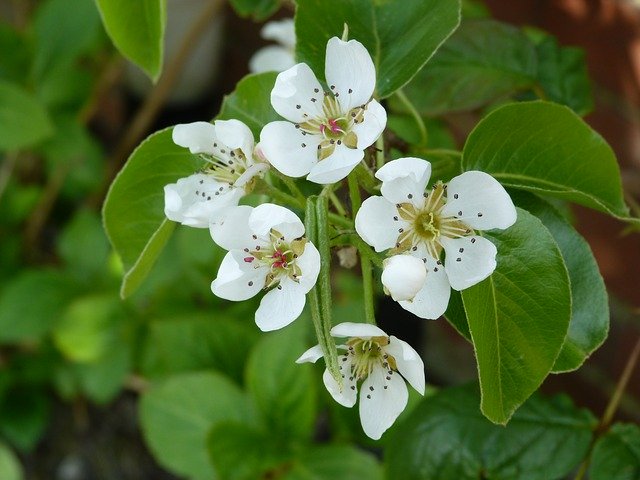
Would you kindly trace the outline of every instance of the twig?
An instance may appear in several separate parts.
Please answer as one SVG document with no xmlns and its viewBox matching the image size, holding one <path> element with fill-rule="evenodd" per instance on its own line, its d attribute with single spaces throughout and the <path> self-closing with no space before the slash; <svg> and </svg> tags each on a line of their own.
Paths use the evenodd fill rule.
<svg viewBox="0 0 640 480">
<path fill-rule="evenodd" d="M 212 0 L 193 23 L 183 40 L 176 54 L 170 62 L 151 92 L 126 129 L 126 133 L 114 150 L 109 162 L 109 168 L 99 193 L 99 198 L 95 198 L 94 202 L 100 203 L 113 179 L 132 151 L 142 139 L 163 106 L 199 39 L 209 25 L 211 18 L 220 10 L 224 3 L 222 0 Z"/>
</svg>

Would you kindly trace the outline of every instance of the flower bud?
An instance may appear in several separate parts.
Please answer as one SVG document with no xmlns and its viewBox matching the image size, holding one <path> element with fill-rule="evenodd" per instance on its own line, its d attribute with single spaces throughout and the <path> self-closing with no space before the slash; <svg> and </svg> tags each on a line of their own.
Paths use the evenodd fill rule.
<svg viewBox="0 0 640 480">
<path fill-rule="evenodd" d="M 422 260 L 416 257 L 409 255 L 395 255 L 385 260 L 384 264 L 384 268 L 381 279 L 383 284 L 393 299 L 397 301 L 410 300 L 414 297 L 423 286 L 426 280 L 426 269 Z"/>
</svg>

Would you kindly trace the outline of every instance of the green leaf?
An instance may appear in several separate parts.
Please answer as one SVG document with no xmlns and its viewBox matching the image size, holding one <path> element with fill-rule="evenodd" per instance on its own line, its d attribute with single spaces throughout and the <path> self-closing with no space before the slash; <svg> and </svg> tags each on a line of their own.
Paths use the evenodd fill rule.
<svg viewBox="0 0 640 480">
<path fill-rule="evenodd" d="M 31 271 L 27 270 L 5 285 L 0 298 L 0 343 L 31 342 L 37 341 L 45 334 L 50 331 L 62 311 L 79 290 L 76 284 L 62 273 L 53 271 Z"/>
<path fill-rule="evenodd" d="M 280 0 L 230 0 L 231 5 L 239 15 L 245 17 L 250 16 L 257 21 L 265 20 L 278 10 L 280 6 Z"/>
<path fill-rule="evenodd" d="M 207 446 L 207 438 L 210 431 L 220 422 L 235 421 L 239 423 L 251 423 L 252 413 L 246 396 L 231 382 L 220 374 L 208 372 L 200 372 L 173 376 L 166 381 L 155 386 L 143 395 L 140 405 L 140 416 L 143 433 L 147 444 L 159 463 L 173 473 L 193 479 L 211 480 L 217 478 L 208 457 Z"/>
<path fill-rule="evenodd" d="M 319 78 L 324 78 L 324 68 L 326 44 L 331 37 L 341 37 L 345 23 L 349 26 L 349 38 L 362 42 L 371 55 L 377 71 L 377 95 L 382 98 L 388 97 L 408 82 L 425 64 L 440 46 L 458 26 L 460 19 L 460 0 L 388 0 L 372 2 L 368 0 L 343 0 L 339 2 L 329 2 L 322 0 L 298 0 L 295 22 L 296 28 L 296 52 L 299 60 L 308 64 Z"/>
<path fill-rule="evenodd" d="M 313 370 L 310 365 L 299 365 L 294 362 L 307 348 L 304 341 L 302 324 L 298 323 L 281 330 L 265 335 L 253 350 L 248 362 L 246 376 L 247 389 L 252 395 L 268 430 L 277 438 L 288 439 L 302 438 L 307 440 L 312 436 L 316 413 L 316 384 Z"/>
<path fill-rule="evenodd" d="M 103 211 L 104 226 L 112 245 L 122 260 L 125 272 L 121 289 L 121 296 L 125 298 L 133 294 L 146 277 L 169 238 L 176 225 L 164 216 L 164 194 L 163 187 L 195 172 L 201 167 L 202 161 L 188 150 L 173 143 L 171 135 L 172 129 L 168 128 L 151 135 L 135 150 L 112 184 L 106 199 Z"/>
<path fill-rule="evenodd" d="M 578 203 L 623 219 L 628 217 L 628 209 L 624 203 L 619 170 L 614 153 L 604 139 L 567 107 L 547 102 L 537 101 L 506 105 L 492 112 L 478 124 L 467 139 L 463 153 L 463 170 L 480 170 L 489 173 L 506 186 L 547 194 Z"/>
<path fill-rule="evenodd" d="M 0 126 L 0 151 L 13 151 L 32 146 L 50 136 L 53 132 L 53 127 L 46 111 L 36 98 L 18 86 L 0 80 Z"/>
<path fill-rule="evenodd" d="M 293 462 L 290 470 L 282 476 L 282 480 L 359 480 L 363 479 L 372 480 L 382 480 L 382 470 L 374 456 L 347 445 L 331 445 L 312 448 L 304 452 Z M 404 479 L 402 475 L 394 478 Z"/>
<path fill-rule="evenodd" d="M 588 244 L 584 239 L 562 216 L 558 211 L 547 202 L 531 194 L 521 192 L 513 196 L 515 203 L 538 217 L 553 236 L 560 249 L 570 277 L 572 302 L 572 314 L 568 332 L 561 352 L 553 368 L 556 373 L 574 370 L 580 367 L 584 362 L 606 339 L 609 328 L 609 317 L 608 298 L 606 288 L 594 257 Z"/>
<path fill-rule="evenodd" d="M 26 36 L 11 25 L 0 21 L 0 50 L 3 54 L 0 64 L 0 80 L 22 83 L 28 76 L 31 59 L 31 45 Z"/>
<path fill-rule="evenodd" d="M 497 246 L 497 268 L 491 276 L 479 284 L 462 291 L 462 297 L 476 354 L 482 395 L 481 408 L 484 415 L 495 423 L 505 424 L 514 412 L 539 386 L 551 370 L 562 348 L 571 316 L 571 296 L 568 273 L 557 245 L 549 232 L 538 219 L 522 209 L 518 209 L 518 219 L 515 225 L 500 233 L 485 232 L 484 236 Z"/>
<path fill-rule="evenodd" d="M 461 26 L 438 51 L 433 58 L 416 76 L 404 91 L 421 113 L 433 116 L 448 112 L 472 110 L 533 86 L 537 67 L 536 51 L 535 47 L 525 34 L 515 27 L 492 20 L 484 19 L 463 22 Z"/>
<path fill-rule="evenodd" d="M 273 72 L 266 72 L 246 76 L 237 84 L 235 90 L 224 98 L 220 112 L 216 119 L 236 119 L 245 123 L 258 139 L 263 126 L 272 121 L 282 119 L 272 108 L 270 98 L 271 91 L 274 86 L 277 73 Z"/>
<path fill-rule="evenodd" d="M 95 213 L 87 210 L 80 210 L 66 227 L 58 239 L 58 253 L 65 262 L 69 270 L 75 273 L 77 277 L 85 280 L 100 277 L 105 271 L 110 248 L 99 218 Z"/>
<path fill-rule="evenodd" d="M 17 457 L 4 443 L 0 443 L 0 477 L 4 480 L 23 480 L 24 477 L 22 467 Z"/>
<path fill-rule="evenodd" d="M 640 426 L 632 424 L 614 424 L 606 435 L 599 439 L 594 448 L 588 477 L 592 480 L 635 480 L 640 478 Z"/>
<path fill-rule="evenodd" d="M 157 377 L 192 370 L 211 368 L 223 372 L 241 384 L 246 359 L 257 338 L 255 329 L 239 322 L 237 318 L 220 318 L 221 314 L 190 314 L 186 317 L 155 321 L 151 323 L 145 340 L 141 362 L 141 368 L 144 376 Z"/>
<path fill-rule="evenodd" d="M 54 328 L 53 333 L 53 340 L 58 349 L 68 358 L 77 362 L 86 363 L 98 361 L 108 355 L 111 350 L 119 344 L 119 326 L 125 315 L 123 311 L 121 302 L 111 294 L 99 294 L 80 298 L 69 305 Z"/>
<path fill-rule="evenodd" d="M 287 468 L 284 464 L 288 454 L 270 435 L 246 425 L 229 423 L 223 423 L 215 427 L 209 434 L 208 445 L 211 460 L 220 478 L 227 480 L 254 480 L 258 478 L 271 478 L 267 472 L 275 473 Z"/>
<path fill-rule="evenodd" d="M 116 47 L 123 55 L 141 68 L 155 81 L 161 73 L 163 56 L 163 41 L 166 19 L 166 0 L 96 0 L 104 26 L 109 36 Z"/>
<path fill-rule="evenodd" d="M 536 79 L 538 84 L 549 100 L 567 105 L 580 115 L 585 115 L 593 109 L 593 101 L 590 82 L 586 64 L 584 51 L 580 48 L 559 46 L 556 37 L 540 32 L 540 38 L 537 43 L 536 50 L 538 61 L 538 66 Z"/>
<path fill-rule="evenodd" d="M 25 387 L 21 386 L 8 391 L 0 403 L 0 434 L 17 448 L 23 451 L 32 451 L 40 440 L 48 424 L 50 411 L 48 397 L 46 391 L 35 387 Z"/>
<path fill-rule="evenodd" d="M 476 385 L 444 389 L 423 401 L 397 430 L 386 453 L 388 479 L 419 480 L 478 480 L 548 480 L 565 478 L 587 453 L 596 421 L 589 411 L 575 408 L 567 397 L 546 398 L 534 396 L 522 406 L 506 427 L 497 426 L 484 419 L 478 409 L 478 394 Z"/>
<path fill-rule="evenodd" d="M 37 10 L 34 21 L 35 55 L 33 67 L 34 75 L 37 81 L 48 81 L 47 77 L 53 71 L 68 64 L 95 44 L 101 31 L 99 16 L 93 0 L 47 0 Z"/>
</svg>

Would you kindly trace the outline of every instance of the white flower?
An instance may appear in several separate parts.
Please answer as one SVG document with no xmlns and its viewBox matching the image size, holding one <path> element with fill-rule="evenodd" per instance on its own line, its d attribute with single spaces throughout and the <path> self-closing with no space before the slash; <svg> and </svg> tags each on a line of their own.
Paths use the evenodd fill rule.
<svg viewBox="0 0 640 480">
<path fill-rule="evenodd" d="M 384 269 L 381 277 L 381 281 L 392 297 L 395 301 L 408 300 L 413 299 L 423 285 L 426 279 L 426 272 L 422 260 L 410 255 L 394 255 L 384 261 Z"/>
<path fill-rule="evenodd" d="M 249 61 L 249 68 L 252 73 L 257 73 L 269 71 L 274 71 L 281 72 L 295 65 L 294 51 L 296 39 L 293 19 L 288 18 L 277 21 L 267 22 L 261 30 L 261 36 L 266 40 L 271 40 L 276 42 L 280 45 L 270 45 L 260 49 L 253 55 Z"/>
<path fill-rule="evenodd" d="M 176 125 L 172 132 L 173 141 L 178 145 L 189 149 L 191 153 L 199 155 L 208 164 L 201 172 L 179 179 L 177 183 L 169 184 L 164 187 L 165 197 L 165 214 L 169 219 L 192 227 L 207 228 L 211 220 L 225 208 L 237 205 L 241 197 L 253 188 L 253 178 L 263 173 L 269 166 L 257 156 L 254 156 L 254 141 L 252 133 L 245 124 L 237 120 L 218 120 L 213 124 L 202 122 Z"/>
<path fill-rule="evenodd" d="M 279 74 L 271 94 L 271 103 L 276 112 L 289 121 L 273 121 L 264 127 L 260 136 L 261 146 L 266 156 L 274 167 L 284 174 L 293 177 L 307 176 L 308 180 L 322 184 L 334 183 L 346 177 L 364 157 L 364 149 L 373 144 L 381 134 L 386 124 L 386 111 L 376 100 L 371 99 L 376 84 L 375 67 L 365 47 L 355 40 L 345 42 L 335 37 L 328 41 L 326 52 L 325 76 L 330 92 L 325 91 L 308 65 L 301 63 Z"/>
<path fill-rule="evenodd" d="M 394 336 L 389 336 L 377 326 L 368 324 L 347 322 L 337 325 L 331 329 L 331 336 L 349 339 L 337 348 L 342 352 L 338 358 L 342 380 L 341 387 L 326 369 L 323 376 L 325 386 L 334 399 L 342 405 L 350 408 L 355 404 L 357 396 L 357 385 L 361 380 L 359 410 L 363 430 L 371 438 L 377 440 L 394 422 L 407 405 L 408 393 L 405 381 L 421 394 L 424 394 L 425 384 L 424 365 L 419 355 L 410 345 Z M 321 346 L 317 345 L 303 353 L 296 363 L 315 362 L 323 356 Z"/>
<path fill-rule="evenodd" d="M 262 299 L 255 316 L 256 325 L 263 331 L 276 330 L 289 324 L 299 316 L 304 308 L 306 295 L 316 282 L 320 267 L 320 255 L 315 246 L 304 238 L 305 229 L 303 224 L 293 212 L 281 206 L 266 203 L 257 207 L 239 206 L 226 209 L 210 226 L 211 237 L 217 244 L 229 251 L 223 259 L 216 278 L 211 285 L 212 292 L 222 298 L 235 301 L 245 300 L 254 296 L 262 289 L 269 290 Z"/>
<path fill-rule="evenodd" d="M 505 189 L 491 175 L 478 171 L 469 171 L 455 177 L 447 185 L 437 181 L 430 192 L 424 192 L 431 174 L 430 162 L 416 158 L 403 158 L 386 163 L 375 175 L 382 181 L 381 196 L 373 196 L 364 201 L 356 216 L 355 225 L 357 233 L 378 252 L 390 249 L 390 254 L 412 255 L 422 260 L 427 274 L 423 285 L 414 297 L 399 302 L 404 308 L 422 318 L 436 319 L 446 311 L 450 295 L 450 289 L 463 290 L 487 278 L 496 268 L 496 246 L 487 239 L 475 234 L 475 230 L 506 229 L 515 223 L 517 214 L 514 205 Z M 389 291 L 405 288 L 401 283 L 408 280 L 395 273 L 385 285 Z M 441 260 L 443 249 L 446 259 Z M 390 264 L 386 264 L 384 276 Z"/>
</svg>

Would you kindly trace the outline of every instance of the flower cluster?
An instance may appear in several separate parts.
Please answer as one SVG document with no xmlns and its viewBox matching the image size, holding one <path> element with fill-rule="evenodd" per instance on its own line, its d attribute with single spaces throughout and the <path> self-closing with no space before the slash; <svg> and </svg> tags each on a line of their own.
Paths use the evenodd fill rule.
<svg viewBox="0 0 640 480">
<path fill-rule="evenodd" d="M 325 88 L 307 64 L 299 63 L 279 73 L 270 96 L 273 109 L 286 120 L 271 122 L 262 128 L 258 147 L 249 128 L 237 119 L 177 125 L 173 131 L 173 141 L 203 159 L 204 169 L 165 187 L 165 213 L 168 218 L 189 226 L 209 229 L 213 242 L 228 251 L 210 287 L 214 295 L 233 301 L 243 301 L 265 291 L 255 315 L 255 322 L 262 331 L 276 330 L 290 324 L 303 312 L 307 292 L 314 288 L 323 262 L 329 262 L 305 235 L 305 226 L 296 214 L 285 207 L 266 202 L 254 208 L 238 203 L 259 182 L 269 185 L 264 179 L 271 166 L 286 177 L 301 178 L 328 186 L 344 179 L 365 159 L 365 150 L 376 142 L 386 126 L 387 112 L 373 97 L 376 83 L 375 66 L 365 47 L 355 40 L 345 41 L 333 37 L 326 46 Z M 516 210 L 507 192 L 494 178 L 480 171 L 467 171 L 445 183 L 437 181 L 428 189 L 432 164 L 420 158 L 403 158 L 388 162 L 375 172 L 381 195 L 368 197 L 354 216 L 356 233 L 377 252 L 388 251 L 381 278 L 385 291 L 404 308 L 422 318 L 436 319 L 446 311 L 451 289 L 463 290 L 489 277 L 496 267 L 496 246 L 480 234 L 481 230 L 506 229 L 516 221 Z M 322 380 L 335 401 L 349 408 L 355 405 L 360 391 L 359 410 L 364 433 L 376 440 L 391 426 L 408 403 L 407 382 L 422 395 L 425 388 L 424 365 L 418 353 L 409 344 L 371 324 L 345 322 L 332 327 L 331 336 L 344 340 L 337 347 L 337 360 L 339 372 L 326 369 Z M 264 35 L 285 42 L 291 40 L 291 23 L 272 26 Z M 319 344 L 301 355 L 297 363 L 315 362 L 330 350 Z"/>
</svg>

